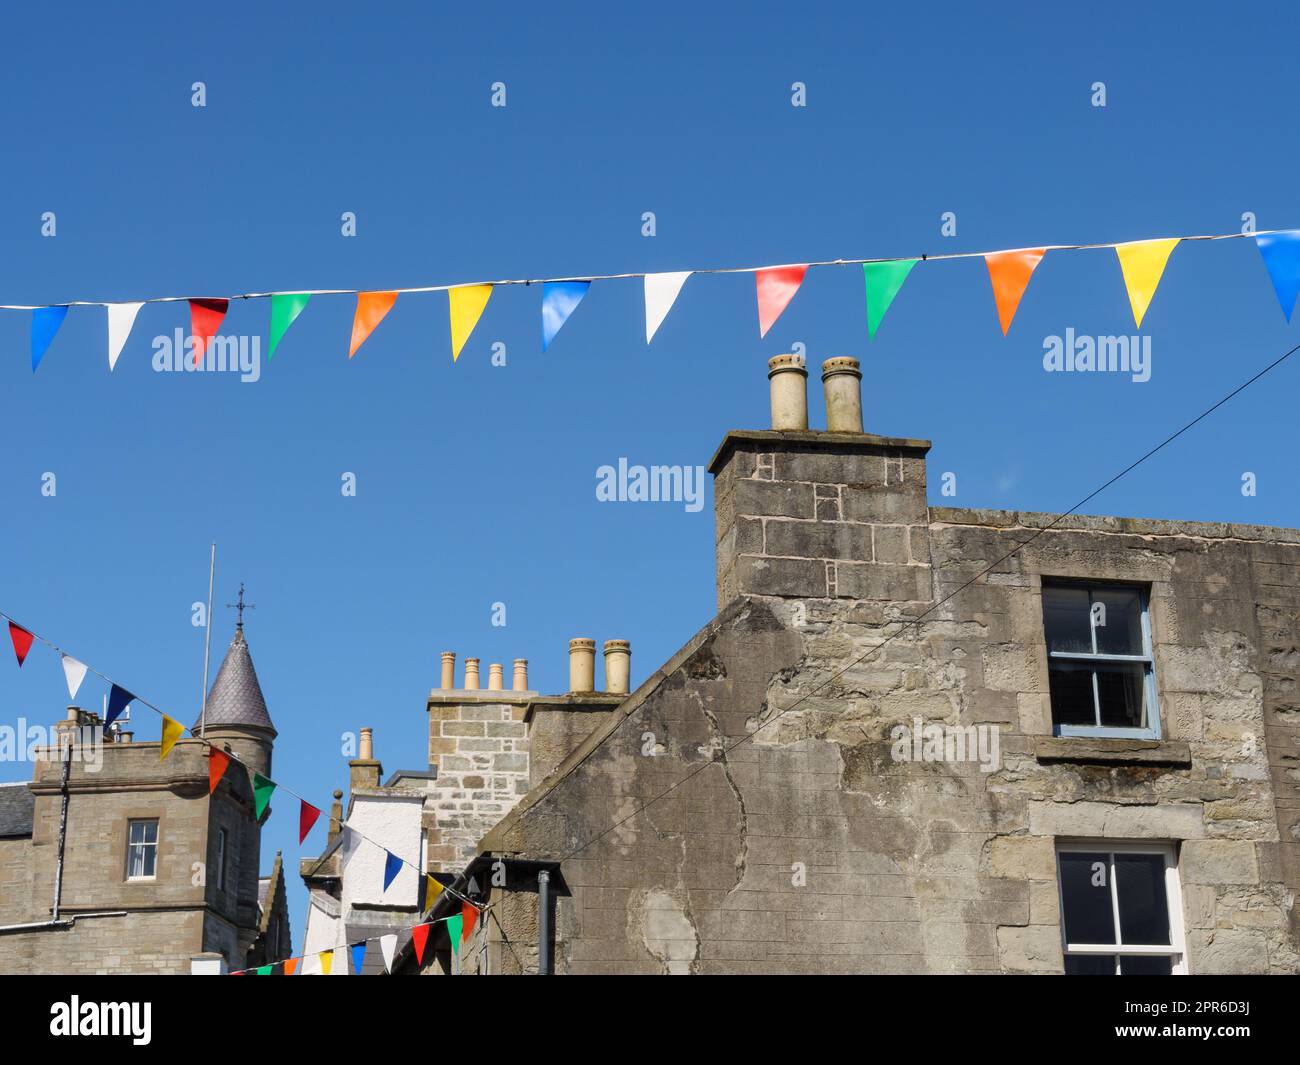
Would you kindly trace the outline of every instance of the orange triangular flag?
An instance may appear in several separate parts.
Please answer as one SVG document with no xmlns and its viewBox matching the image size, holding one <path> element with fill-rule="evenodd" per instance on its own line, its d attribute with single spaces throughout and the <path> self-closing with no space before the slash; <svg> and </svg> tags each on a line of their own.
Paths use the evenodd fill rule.
<svg viewBox="0 0 1300 1065">
<path fill-rule="evenodd" d="M 431 928 L 431 924 L 422 924 L 413 927 L 411 931 L 412 935 L 412 939 L 417 959 L 417 965 L 422 965 L 424 952 L 429 933 Z"/>
<path fill-rule="evenodd" d="M 1018 308 L 1019 303 L 1035 269 L 1045 254 L 1045 248 L 1007 251 L 984 256 L 989 273 L 1002 331 L 1006 336 Z"/>
<path fill-rule="evenodd" d="M 478 909 L 472 904 L 468 902 L 464 902 L 462 908 L 463 925 L 461 939 L 462 943 L 467 940 L 472 932 L 478 917 Z"/>
<path fill-rule="evenodd" d="M 398 292 L 359 292 L 352 332 L 349 359 L 353 356 L 393 306 L 398 296 Z"/>
<path fill-rule="evenodd" d="M 230 762 L 230 756 L 215 748 L 211 748 L 209 758 L 210 794 L 214 793 Z"/>
<path fill-rule="evenodd" d="M 755 274 L 760 330 L 760 338 L 764 337 L 771 327 L 784 311 L 801 285 L 808 268 L 805 264 L 756 270 Z"/>
<path fill-rule="evenodd" d="M 163 719 L 160 756 L 160 761 L 165 760 L 177 741 L 181 738 L 185 730 L 183 724 L 163 714 Z"/>
<path fill-rule="evenodd" d="M 284 963 L 284 976 L 290 976 L 295 974 L 301 960 L 298 958 L 287 959 Z"/>
</svg>

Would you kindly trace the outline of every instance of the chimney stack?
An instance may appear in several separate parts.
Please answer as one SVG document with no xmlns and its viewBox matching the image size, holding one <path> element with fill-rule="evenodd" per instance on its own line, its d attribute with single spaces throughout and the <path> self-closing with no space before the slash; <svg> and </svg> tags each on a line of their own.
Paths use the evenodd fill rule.
<svg viewBox="0 0 1300 1065">
<path fill-rule="evenodd" d="M 625 694 L 629 693 L 630 673 L 630 642 L 625 640 L 610 640 L 605 642 L 603 650 L 605 666 L 605 688 L 608 693 L 617 694 Z"/>
<path fill-rule="evenodd" d="M 794 354 L 781 354 L 768 360 L 769 371 L 772 429 L 778 431 L 804 431 L 808 429 L 807 386 L 807 372 L 802 358 Z"/>
<path fill-rule="evenodd" d="M 364 727 L 360 729 L 360 736 L 358 756 L 360 760 L 368 761 L 373 759 L 373 729 L 369 727 Z"/>
<path fill-rule="evenodd" d="M 828 358 L 822 365 L 822 376 L 824 387 L 827 416 L 827 430 L 831 432 L 862 434 L 863 430 L 860 382 L 861 376 L 859 360 L 846 356 Z"/>
<path fill-rule="evenodd" d="M 353 792 L 363 788 L 379 788 L 382 775 L 382 764 L 374 758 L 373 737 L 373 728 L 366 727 L 359 730 L 358 757 L 349 762 L 349 790 Z"/>
<path fill-rule="evenodd" d="M 489 670 L 488 691 L 499 691 L 503 690 L 503 666 L 499 663 L 490 663 Z"/>
<path fill-rule="evenodd" d="M 464 690 L 478 690 L 480 686 L 479 667 L 479 658 L 466 658 L 465 663 Z"/>
<path fill-rule="evenodd" d="M 456 655 L 451 651 L 443 651 L 441 655 L 441 678 L 440 687 L 445 690 L 455 688 L 454 675 Z"/>
<path fill-rule="evenodd" d="M 569 643 L 570 693 L 590 693 L 594 691 L 594 663 L 595 641 L 589 638 L 573 638 Z"/>
<path fill-rule="evenodd" d="M 517 692 L 528 691 L 528 663 L 527 659 L 518 658 L 513 661 L 513 690 Z"/>
</svg>

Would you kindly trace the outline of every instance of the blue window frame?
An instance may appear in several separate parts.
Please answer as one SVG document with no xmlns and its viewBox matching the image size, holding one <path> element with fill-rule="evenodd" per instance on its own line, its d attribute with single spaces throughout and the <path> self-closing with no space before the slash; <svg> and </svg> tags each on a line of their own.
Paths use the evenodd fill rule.
<svg viewBox="0 0 1300 1065">
<path fill-rule="evenodd" d="M 1160 726 L 1154 675 L 1154 665 L 1147 589 L 1135 585 L 1044 580 L 1042 595 L 1054 735 L 1067 736 L 1160 739 Z"/>
</svg>

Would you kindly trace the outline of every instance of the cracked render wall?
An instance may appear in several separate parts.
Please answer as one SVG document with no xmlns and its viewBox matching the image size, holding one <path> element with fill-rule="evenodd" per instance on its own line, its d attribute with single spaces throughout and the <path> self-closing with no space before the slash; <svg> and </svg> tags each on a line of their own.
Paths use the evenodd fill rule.
<svg viewBox="0 0 1300 1065">
<path fill-rule="evenodd" d="M 1176 846 L 1189 970 L 1194 973 L 1298 973 L 1296 903 L 1300 877 L 1300 532 L 1253 527 L 1074 517 L 1042 532 L 1053 516 L 927 507 L 923 442 L 825 433 L 732 433 L 715 458 L 720 614 L 638 690 L 482 841 L 480 852 L 537 860 L 560 859 L 554 957 L 558 973 L 1062 972 L 1055 846 L 1067 839 L 1160 840 Z M 1162 740 L 1065 740 L 1052 735 L 1041 591 L 1043 577 L 1125 580 L 1149 586 Z M 926 724 L 997 725 L 1002 756 L 995 772 L 983 772 L 978 762 L 910 762 L 891 757 L 890 728 Z M 491 972 L 535 970 L 536 896 L 498 893 L 500 918 L 485 928 Z M 985 578 L 934 609 L 919 626 L 904 625 L 1020 544 L 1026 544 Z"/>
</svg>

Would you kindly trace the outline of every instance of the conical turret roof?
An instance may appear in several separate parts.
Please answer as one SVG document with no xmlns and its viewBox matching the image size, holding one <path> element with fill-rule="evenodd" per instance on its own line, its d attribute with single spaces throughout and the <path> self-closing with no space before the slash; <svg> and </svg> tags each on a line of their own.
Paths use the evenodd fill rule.
<svg viewBox="0 0 1300 1065">
<path fill-rule="evenodd" d="M 209 692 L 206 708 L 206 723 L 208 727 L 227 725 L 250 726 L 263 728 L 275 733 L 241 625 L 237 629 Z M 199 722 L 195 722 L 194 730 L 199 729 Z"/>
</svg>

